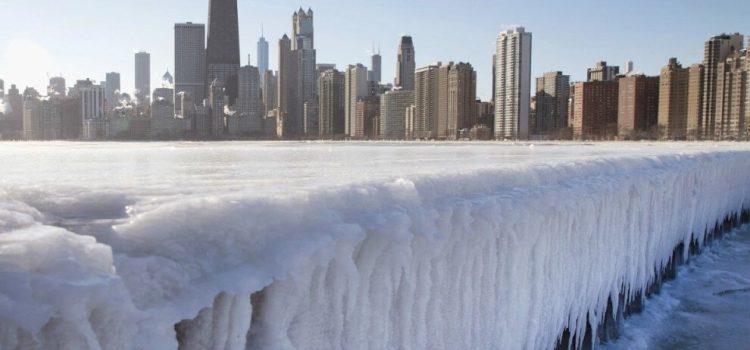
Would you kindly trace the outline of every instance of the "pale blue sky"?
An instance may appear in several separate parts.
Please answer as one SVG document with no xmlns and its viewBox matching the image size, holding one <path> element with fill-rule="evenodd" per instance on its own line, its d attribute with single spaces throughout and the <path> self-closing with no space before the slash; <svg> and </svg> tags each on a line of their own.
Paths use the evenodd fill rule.
<svg viewBox="0 0 750 350">
<path fill-rule="evenodd" d="M 750 0 L 635 0 L 631 1 L 579 0 L 562 1 L 452 0 L 408 0 L 350 1 L 312 0 L 303 2 L 286 0 L 260 1 L 239 0 L 242 61 L 251 53 L 255 64 L 256 43 L 264 22 L 266 37 L 271 47 L 271 67 L 276 68 L 277 40 L 291 29 L 291 15 L 299 6 L 315 10 L 316 45 L 319 63 L 336 63 L 339 67 L 360 62 L 369 65 L 369 51 L 379 42 L 383 59 L 383 79 L 391 82 L 395 73 L 396 50 L 400 34 L 409 34 L 414 37 L 418 67 L 439 61 L 469 61 L 478 72 L 478 95 L 484 100 L 491 95 L 491 58 L 497 33 L 511 25 L 522 25 L 533 33 L 533 77 L 550 70 L 561 70 L 576 80 L 584 78 L 586 68 L 601 59 L 620 66 L 627 60 L 633 60 L 637 71 L 655 75 L 672 55 L 685 64 L 697 63 L 702 59 L 703 43 L 709 36 L 724 32 L 750 33 Z M 3 0 L 0 15 L 0 78 L 6 81 L 6 88 L 12 83 L 44 89 L 47 83 L 46 75 L 62 74 L 70 84 L 81 77 L 103 80 L 106 72 L 115 71 L 122 73 L 123 91 L 133 91 L 133 52 L 144 49 L 152 54 L 152 87 L 156 87 L 166 69 L 173 71 L 173 23 L 178 22 L 206 22 L 208 0 L 132 0 L 128 1 L 54 0 Z"/>
</svg>

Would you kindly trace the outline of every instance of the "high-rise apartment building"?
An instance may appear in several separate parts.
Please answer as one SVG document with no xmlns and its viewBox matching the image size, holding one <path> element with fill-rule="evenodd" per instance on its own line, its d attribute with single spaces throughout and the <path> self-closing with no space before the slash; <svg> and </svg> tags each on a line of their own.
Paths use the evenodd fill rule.
<svg viewBox="0 0 750 350">
<path fill-rule="evenodd" d="M 416 68 L 415 51 L 413 40 L 411 36 L 402 36 L 398 50 L 397 73 L 394 86 L 403 90 L 414 90 L 415 86 L 415 72 Z"/>
<path fill-rule="evenodd" d="M 659 106 L 659 91 L 660 93 L 659 77 L 650 77 L 643 75 L 631 75 L 619 79 L 618 114 L 617 124 L 619 137 L 627 139 L 653 139 L 659 136 L 657 130 Z"/>
<path fill-rule="evenodd" d="M 740 51 L 743 47 L 743 36 L 738 33 L 733 34 L 723 34 L 712 37 L 705 43 L 703 67 L 704 67 L 702 112 L 700 117 L 702 138 L 711 139 L 716 136 L 715 129 L 716 119 L 720 117 L 717 109 L 718 87 L 719 72 L 718 71 L 719 65 L 725 62 L 732 54 Z"/>
<path fill-rule="evenodd" d="M 688 127 L 688 94 L 690 73 L 688 68 L 683 68 L 676 58 L 670 58 L 669 62 L 661 71 L 660 78 L 658 126 L 660 130 L 660 137 L 672 140 L 683 140 L 687 139 Z"/>
<path fill-rule="evenodd" d="M 573 131 L 573 138 L 578 139 L 610 139 L 617 135 L 618 119 L 618 109 L 619 85 L 617 81 L 593 81 L 589 82 L 580 82 L 575 84 L 573 89 L 574 93 L 573 98 L 574 109 L 573 118 L 571 124 Z"/>
<path fill-rule="evenodd" d="M 149 105 L 149 97 L 151 93 L 150 78 L 151 80 L 150 67 L 150 54 L 142 51 L 135 54 L 135 81 L 136 97 L 139 105 Z"/>
<path fill-rule="evenodd" d="M 196 104 L 201 104 L 205 98 L 206 94 L 206 71 L 205 24 L 187 23 L 175 23 L 175 63 L 174 90 L 176 95 L 186 91 L 190 96 L 190 101 Z M 175 108 L 180 111 L 182 101 L 181 99 L 176 99 Z"/>
<path fill-rule="evenodd" d="M 529 127 L 531 79 L 532 34 L 521 27 L 516 27 L 500 34 L 497 40 L 497 45 L 495 67 L 495 124 L 494 131 L 496 139 L 527 139 L 529 135 Z"/>
<path fill-rule="evenodd" d="M 570 97 L 570 76 L 566 75 L 558 71 L 546 73 L 536 79 L 536 129 L 533 133 L 542 137 L 553 138 L 559 137 L 562 130 L 568 128 L 568 119 L 569 115 L 568 106 L 568 101 Z"/>
<path fill-rule="evenodd" d="M 345 135 L 354 138 L 364 138 L 364 122 L 356 119 L 356 108 L 358 100 L 368 97 L 368 68 L 360 64 L 348 66 L 345 73 Z"/>
<path fill-rule="evenodd" d="M 443 139 L 454 139 L 458 138 L 460 131 L 470 129 L 476 125 L 477 121 L 476 89 L 477 81 L 476 73 L 471 65 L 467 63 L 459 63 L 455 64 L 452 62 L 441 70 L 441 75 L 446 73 L 447 79 L 441 79 L 441 84 L 448 84 L 440 89 L 446 89 L 445 102 L 448 114 L 444 117 L 440 113 L 438 121 L 438 138 Z"/>
<path fill-rule="evenodd" d="M 426 139 L 437 138 L 437 121 L 441 106 L 440 85 L 440 68 L 442 64 L 438 63 L 437 65 L 431 65 L 419 68 L 415 73 L 414 103 L 415 107 L 413 119 L 410 121 L 408 131 L 409 138 L 418 139 Z"/>
<path fill-rule="evenodd" d="M 381 96 L 380 136 L 384 139 L 391 140 L 400 140 L 405 138 L 406 132 L 406 118 L 407 110 L 414 104 L 414 91 L 408 90 L 393 90 L 387 92 Z"/>
<path fill-rule="evenodd" d="M 620 73 L 620 67 L 614 66 L 608 66 L 606 61 L 601 61 L 596 63 L 595 67 L 587 69 L 587 81 L 591 82 L 594 81 L 614 81 Z"/>
<path fill-rule="evenodd" d="M 319 80 L 319 136 L 323 138 L 333 138 L 345 134 L 345 113 L 345 89 L 346 85 L 345 80 L 345 74 L 334 69 L 332 69 L 321 73 Z"/>
<path fill-rule="evenodd" d="M 230 106 L 234 104 L 238 93 L 237 78 L 237 72 L 240 67 L 240 54 L 237 0 L 210 0 L 209 9 L 206 53 L 207 75 L 206 85 L 208 91 L 216 79 L 220 81 L 229 100 Z"/>
<path fill-rule="evenodd" d="M 108 114 L 116 107 L 119 105 L 119 95 L 121 91 L 121 78 L 119 73 L 115 72 L 111 72 L 106 74 L 105 81 L 105 110 Z"/>
<path fill-rule="evenodd" d="M 750 80 L 748 76 L 750 72 L 750 55 L 745 51 L 732 53 L 724 62 L 719 64 L 717 70 L 716 109 L 714 129 L 714 140 L 747 140 L 750 135 L 750 88 Z"/>
</svg>

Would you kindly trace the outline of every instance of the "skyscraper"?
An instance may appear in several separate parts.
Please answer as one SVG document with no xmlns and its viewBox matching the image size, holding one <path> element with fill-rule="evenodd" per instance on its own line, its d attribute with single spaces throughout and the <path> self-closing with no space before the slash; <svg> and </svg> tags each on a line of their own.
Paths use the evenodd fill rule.
<svg viewBox="0 0 750 350">
<path fill-rule="evenodd" d="M 240 54 L 237 0 L 210 0 L 209 7 L 208 29 L 206 54 L 207 74 L 206 86 L 209 92 L 214 80 L 219 79 L 229 99 L 230 105 L 234 103 L 238 94 L 237 73 L 240 67 Z"/>
<path fill-rule="evenodd" d="M 176 96 L 182 92 L 186 92 L 190 95 L 188 100 L 192 101 L 196 104 L 201 104 L 206 95 L 206 69 L 205 24 L 187 23 L 175 23 L 175 83 L 174 88 Z M 177 110 L 181 110 L 182 99 L 175 99 L 175 106 Z"/>
<path fill-rule="evenodd" d="M 293 138 L 302 136 L 306 133 L 314 132 L 313 125 L 317 124 L 316 107 L 317 102 L 318 76 L 316 66 L 316 52 L 314 48 L 314 38 L 313 13 L 311 9 L 306 12 L 300 8 L 292 17 L 293 34 L 291 38 L 285 35 L 279 42 L 279 64 L 277 101 L 279 106 L 277 127 L 280 137 Z"/>
<path fill-rule="evenodd" d="M 522 27 L 516 27 L 500 34 L 497 40 L 497 46 L 495 68 L 496 75 L 495 104 L 495 126 L 494 131 L 496 139 L 526 139 L 529 135 L 529 121 L 530 107 L 531 75 L 532 35 Z"/>
<path fill-rule="evenodd" d="M 314 17 L 313 12 L 310 8 L 306 13 L 301 7 L 298 12 L 293 15 L 293 33 L 292 50 L 297 51 L 298 65 L 298 83 L 300 87 L 299 95 L 300 101 L 298 102 L 302 105 L 315 99 L 317 87 L 318 77 L 316 73 L 316 51 L 314 45 Z"/>
<path fill-rule="evenodd" d="M 554 138 L 564 129 L 568 126 L 568 119 L 569 115 L 568 106 L 568 102 L 570 95 L 570 76 L 562 74 L 564 73 L 557 71 L 555 72 L 549 72 L 536 79 L 536 121 L 537 119 L 535 134 Z"/>
<path fill-rule="evenodd" d="M 51 77 L 49 83 L 47 91 L 48 96 L 53 97 L 66 97 L 66 80 L 62 77 Z"/>
<path fill-rule="evenodd" d="M 415 72 L 416 68 L 415 57 L 415 50 L 412 38 L 411 36 L 402 36 L 398 51 L 397 74 L 395 81 L 395 87 L 399 87 L 404 90 L 414 90 L 415 86 Z"/>
<path fill-rule="evenodd" d="M 121 78 L 119 73 L 115 72 L 111 72 L 106 74 L 105 83 L 105 101 L 106 111 L 109 112 L 119 105 L 119 99 L 118 94 L 120 93 L 121 85 Z"/>
<path fill-rule="evenodd" d="M 709 139 L 713 138 L 715 134 L 715 127 L 716 119 L 720 117 L 716 106 L 718 97 L 717 93 L 718 69 L 719 65 L 725 62 L 733 53 L 738 52 L 743 48 L 743 36 L 738 33 L 733 34 L 722 34 L 711 38 L 705 43 L 703 64 L 704 68 L 702 113 L 701 112 L 702 137 Z"/>
<path fill-rule="evenodd" d="M 262 34 L 257 44 L 257 66 L 259 71 L 261 75 L 261 80 L 269 67 L 269 43 L 265 38 L 262 29 Z M 263 93 L 266 94 L 265 90 Z"/>
<path fill-rule="evenodd" d="M 345 75 L 337 70 L 333 69 L 321 73 L 319 80 L 319 136 L 325 138 L 332 138 L 338 135 L 343 135 L 345 131 Z"/>
<path fill-rule="evenodd" d="M 627 60 L 624 66 L 624 72 L 622 72 L 626 75 L 628 75 L 634 72 L 634 65 L 633 61 Z"/>
<path fill-rule="evenodd" d="M 0 99 L 4 98 L 5 94 L 4 82 L 1 78 L 0 80 Z"/>
<path fill-rule="evenodd" d="M 368 91 L 367 78 L 368 72 L 367 68 L 361 64 L 348 66 L 345 75 L 345 134 L 350 137 L 360 138 L 364 137 L 364 127 L 363 122 L 358 122 L 356 118 L 356 105 L 358 100 L 368 96 Z"/>
<path fill-rule="evenodd" d="M 277 78 L 277 131 L 279 137 L 291 137 L 301 135 L 303 130 L 303 120 L 302 109 L 303 103 L 299 100 L 298 67 L 298 51 L 292 49 L 292 40 L 285 34 L 279 41 L 279 68 Z"/>
<path fill-rule="evenodd" d="M 380 54 L 379 49 L 378 52 L 373 54 L 371 57 L 371 69 L 368 73 L 368 81 L 375 82 L 379 84 L 382 80 L 382 58 Z"/>
<path fill-rule="evenodd" d="M 135 82 L 136 96 L 139 105 L 147 105 L 149 104 L 148 100 L 151 93 L 150 82 L 150 54 L 144 51 L 135 53 Z"/>
</svg>

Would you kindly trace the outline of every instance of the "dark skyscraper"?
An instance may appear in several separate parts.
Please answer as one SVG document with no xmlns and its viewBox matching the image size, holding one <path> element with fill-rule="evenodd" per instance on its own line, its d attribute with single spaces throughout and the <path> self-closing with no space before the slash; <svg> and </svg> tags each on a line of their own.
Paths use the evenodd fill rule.
<svg viewBox="0 0 750 350">
<path fill-rule="evenodd" d="M 412 37 L 408 36 L 403 36 L 399 47 L 398 54 L 397 74 L 395 82 L 395 86 L 400 87 L 404 90 L 414 90 L 415 84 L 415 71 L 416 67 L 415 62 L 415 52 Z"/>
<path fill-rule="evenodd" d="M 378 49 L 377 53 L 373 53 L 371 57 L 371 70 L 368 74 L 368 80 L 373 82 L 380 83 L 382 79 L 382 58 L 380 54 L 380 50 Z"/>
<path fill-rule="evenodd" d="M 223 82 L 231 104 L 235 101 L 238 93 L 237 78 L 237 73 L 240 67 L 240 57 L 238 19 L 237 0 L 210 0 L 209 7 L 208 33 L 206 57 L 207 69 L 207 79 L 206 84 L 207 88 L 216 78 Z"/>
</svg>

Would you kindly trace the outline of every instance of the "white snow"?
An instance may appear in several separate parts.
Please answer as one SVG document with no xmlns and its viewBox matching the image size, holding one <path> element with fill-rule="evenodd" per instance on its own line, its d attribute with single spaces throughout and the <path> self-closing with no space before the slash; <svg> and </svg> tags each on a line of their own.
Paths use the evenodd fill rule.
<svg viewBox="0 0 750 350">
<path fill-rule="evenodd" d="M 0 196 L 0 348 L 118 349 L 177 348 L 176 322 L 181 336 L 187 349 L 397 349 L 540 349 L 553 347 L 565 327 L 583 331 L 587 314 L 601 316 L 610 297 L 616 298 L 624 284 L 634 292 L 646 287 L 655 269 L 668 261 L 674 247 L 727 215 L 741 209 L 750 197 L 750 146 L 739 144 L 586 144 L 427 143 L 3 143 L 0 148 L 3 163 Z"/>
</svg>

